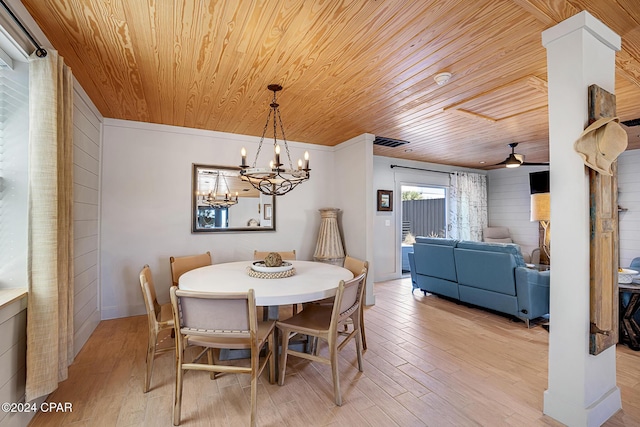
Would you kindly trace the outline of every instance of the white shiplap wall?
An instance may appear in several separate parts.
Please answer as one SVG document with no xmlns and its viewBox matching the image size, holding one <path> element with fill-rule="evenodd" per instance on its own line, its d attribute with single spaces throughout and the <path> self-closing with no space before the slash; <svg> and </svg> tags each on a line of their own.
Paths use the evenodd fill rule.
<svg viewBox="0 0 640 427">
<path fill-rule="evenodd" d="M 620 266 L 625 267 L 629 266 L 633 258 L 640 256 L 640 150 L 631 150 L 623 153 L 618 160 L 618 202 L 619 206 L 627 210 L 619 213 L 620 248 Z"/>
<path fill-rule="evenodd" d="M 527 167 L 493 169 L 488 172 L 488 212 L 489 226 L 503 226 L 508 227 L 513 241 L 521 246 L 523 250 L 530 253 L 533 248 L 538 247 L 539 231 L 539 223 L 530 221 L 530 198 L 529 173 L 549 169 L 545 167 Z"/>
<path fill-rule="evenodd" d="M 0 403 L 19 403 L 24 396 L 25 390 L 26 366 L 26 294 L 24 296 L 0 308 L 0 343 Z M 31 418 L 31 414 L 18 412 L 14 413 L 4 411 L 0 413 L 0 427 L 22 426 L 27 424 Z"/>
<path fill-rule="evenodd" d="M 76 82 L 74 102 L 74 258 L 75 287 L 74 292 L 74 349 L 76 355 L 85 343 L 101 319 L 99 306 L 99 235 L 100 231 L 99 202 L 102 117 Z"/>
</svg>

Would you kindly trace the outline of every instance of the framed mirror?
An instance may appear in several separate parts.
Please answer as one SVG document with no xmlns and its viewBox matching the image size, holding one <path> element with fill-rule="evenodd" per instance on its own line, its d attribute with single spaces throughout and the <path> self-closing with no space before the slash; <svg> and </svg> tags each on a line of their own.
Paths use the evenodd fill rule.
<svg viewBox="0 0 640 427">
<path fill-rule="evenodd" d="M 275 196 L 266 196 L 241 179 L 239 173 L 240 167 L 193 164 L 192 179 L 192 232 L 224 232 L 247 231 L 276 231 L 276 203 Z"/>
</svg>

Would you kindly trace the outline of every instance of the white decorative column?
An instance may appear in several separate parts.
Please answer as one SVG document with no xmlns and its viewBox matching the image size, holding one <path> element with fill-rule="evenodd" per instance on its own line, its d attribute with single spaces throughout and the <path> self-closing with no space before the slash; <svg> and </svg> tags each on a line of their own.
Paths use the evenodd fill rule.
<svg viewBox="0 0 640 427">
<path fill-rule="evenodd" d="M 322 262 L 337 265 L 343 267 L 345 255 L 337 219 L 339 209 L 335 208 L 320 208 L 321 221 L 314 257 L 314 261 Z"/>
<path fill-rule="evenodd" d="M 550 184 L 551 196 L 551 223 L 554 229 L 552 240 L 554 251 L 551 272 L 549 356 L 548 388 L 544 394 L 544 413 L 569 426 L 599 426 L 621 408 L 620 390 L 616 385 L 615 345 L 596 356 L 589 355 L 590 311 L 590 290 L 589 189 L 588 174 L 581 158 L 573 149 L 573 144 L 587 125 L 588 113 L 588 86 L 595 84 L 614 94 L 615 83 L 615 52 L 620 49 L 621 38 L 587 12 L 582 12 L 541 33 L 542 41 L 547 51 L 549 118 Z"/>
</svg>

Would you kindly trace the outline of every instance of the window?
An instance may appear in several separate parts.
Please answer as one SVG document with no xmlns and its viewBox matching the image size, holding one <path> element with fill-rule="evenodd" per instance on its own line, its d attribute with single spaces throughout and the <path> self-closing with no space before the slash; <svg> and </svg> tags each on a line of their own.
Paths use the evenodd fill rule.
<svg viewBox="0 0 640 427">
<path fill-rule="evenodd" d="M 28 63 L 13 60 L 13 69 L 7 66 L 0 67 L 0 288 L 26 287 L 27 257 L 27 213 L 28 171 L 28 76 Z"/>
</svg>

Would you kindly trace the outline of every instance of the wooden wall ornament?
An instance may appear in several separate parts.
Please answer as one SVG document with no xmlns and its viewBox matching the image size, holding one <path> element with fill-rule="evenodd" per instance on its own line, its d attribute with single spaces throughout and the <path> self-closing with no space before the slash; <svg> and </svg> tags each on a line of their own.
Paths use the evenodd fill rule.
<svg viewBox="0 0 640 427">
<path fill-rule="evenodd" d="M 590 336 L 589 353 L 595 355 L 616 344 L 618 340 L 618 233 L 617 178 L 617 161 L 614 161 L 611 168 L 614 175 L 608 176 L 589 168 L 590 202 Z M 589 124 L 603 117 L 616 117 L 616 100 L 614 95 L 595 85 L 591 85 L 588 90 L 589 102 Z"/>
</svg>

